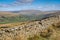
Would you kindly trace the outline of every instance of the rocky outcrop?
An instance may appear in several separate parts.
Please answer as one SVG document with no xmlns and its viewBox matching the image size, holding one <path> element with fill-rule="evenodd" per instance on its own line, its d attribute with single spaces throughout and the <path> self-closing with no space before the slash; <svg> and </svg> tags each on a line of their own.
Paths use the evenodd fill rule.
<svg viewBox="0 0 60 40">
<path fill-rule="evenodd" d="M 0 30 L 0 40 L 29 40 L 26 38 L 33 37 L 35 35 L 39 35 L 43 37 L 49 37 L 56 32 L 53 31 L 55 30 L 51 28 L 53 28 L 59 24 L 60 24 L 60 15 L 57 16 L 49 17 L 45 19 L 41 20 L 39 20 L 31 21 L 26 24 L 26 23 L 23 25 L 17 26 L 19 27 L 15 26 L 17 27 L 5 28 L 7 27 L 3 28 L 3 26 Z"/>
</svg>

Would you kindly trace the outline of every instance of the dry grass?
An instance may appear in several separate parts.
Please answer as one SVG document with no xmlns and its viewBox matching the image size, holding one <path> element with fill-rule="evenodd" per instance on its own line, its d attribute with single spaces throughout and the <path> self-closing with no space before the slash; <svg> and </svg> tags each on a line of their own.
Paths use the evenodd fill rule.
<svg viewBox="0 0 60 40">
<path fill-rule="evenodd" d="M 20 14 L 17 14 L 9 12 L 0 12 L 0 16 L 8 16 L 6 17 L 16 16 Z"/>
</svg>

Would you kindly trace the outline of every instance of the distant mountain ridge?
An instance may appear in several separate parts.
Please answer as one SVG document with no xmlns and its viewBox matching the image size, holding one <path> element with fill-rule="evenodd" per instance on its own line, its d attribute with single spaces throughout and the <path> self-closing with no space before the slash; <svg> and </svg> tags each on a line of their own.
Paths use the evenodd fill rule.
<svg viewBox="0 0 60 40">
<path fill-rule="evenodd" d="M 35 10 L 22 10 L 18 11 L 0 11 L 1 14 L 1 12 L 4 13 L 9 13 L 13 14 L 11 13 L 17 14 L 15 13 L 19 14 L 23 14 L 26 15 L 24 14 L 28 15 L 27 14 L 31 15 L 32 14 L 37 14 L 35 15 L 40 14 L 44 14 L 53 13 L 60 12 L 60 10 L 59 10 L 47 11 Z"/>
<path fill-rule="evenodd" d="M 46 14 L 53 13 L 60 12 L 60 10 L 58 10 L 46 11 L 34 10 L 21 10 L 19 11 L 12 11 L 12 13 L 16 13 L 26 15 L 30 15 L 34 14 L 35 15 Z"/>
</svg>

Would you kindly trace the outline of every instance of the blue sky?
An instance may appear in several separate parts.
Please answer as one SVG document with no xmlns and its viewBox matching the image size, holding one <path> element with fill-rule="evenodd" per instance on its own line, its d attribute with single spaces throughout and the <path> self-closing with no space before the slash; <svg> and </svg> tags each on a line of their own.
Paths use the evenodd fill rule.
<svg viewBox="0 0 60 40">
<path fill-rule="evenodd" d="M 0 0 L 0 11 L 13 11 L 26 10 L 32 9 L 35 10 L 40 10 L 44 11 L 55 10 L 60 10 L 60 0 Z"/>
</svg>

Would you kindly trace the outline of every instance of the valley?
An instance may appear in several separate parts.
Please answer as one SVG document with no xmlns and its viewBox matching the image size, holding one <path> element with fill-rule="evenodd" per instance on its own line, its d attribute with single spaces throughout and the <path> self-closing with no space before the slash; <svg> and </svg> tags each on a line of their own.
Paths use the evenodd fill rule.
<svg viewBox="0 0 60 40">
<path fill-rule="evenodd" d="M 45 14 L 35 15 L 37 14 L 33 15 L 22 15 L 22 14 L 11 16 L 7 16 L 3 15 L 5 16 L 1 15 L 0 20 L 0 40 L 60 40 L 60 12 L 54 12 L 52 13 Z M 9 13 L 9 15 L 10 15 L 10 14 Z M 4 21 L 1 21 L 2 20 Z M 3 23 L 4 22 L 6 23 Z"/>
</svg>

